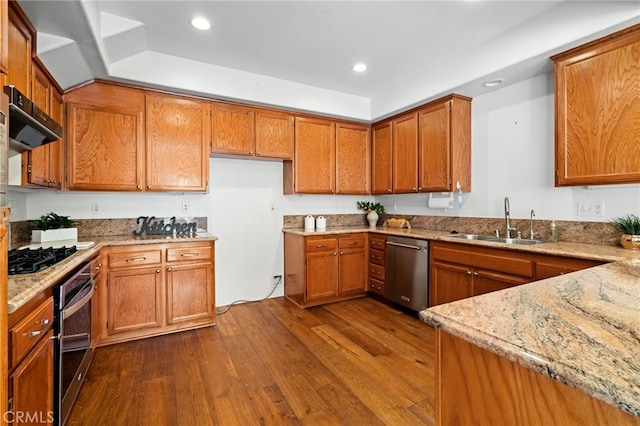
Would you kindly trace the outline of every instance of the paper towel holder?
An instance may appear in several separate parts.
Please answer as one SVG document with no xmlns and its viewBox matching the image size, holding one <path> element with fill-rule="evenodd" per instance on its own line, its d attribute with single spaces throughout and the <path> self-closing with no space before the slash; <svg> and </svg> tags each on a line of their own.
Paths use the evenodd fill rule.
<svg viewBox="0 0 640 426">
<path fill-rule="evenodd" d="M 437 209 L 442 209 L 445 213 L 449 209 L 453 208 L 454 196 L 452 192 L 439 193 L 444 196 L 438 197 L 434 197 L 434 193 L 429 193 L 429 197 L 427 203 L 428 208 Z"/>
</svg>

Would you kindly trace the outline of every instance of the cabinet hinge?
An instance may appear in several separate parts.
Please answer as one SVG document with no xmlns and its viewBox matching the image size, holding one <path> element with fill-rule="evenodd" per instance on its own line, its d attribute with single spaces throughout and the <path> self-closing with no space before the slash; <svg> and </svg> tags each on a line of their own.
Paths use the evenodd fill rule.
<svg viewBox="0 0 640 426">
<path fill-rule="evenodd" d="M 10 397 L 8 400 L 8 412 L 13 412 L 13 397 Z"/>
<path fill-rule="evenodd" d="M 32 172 L 32 168 L 31 164 L 28 164 L 27 167 L 27 173 L 31 173 Z"/>
</svg>

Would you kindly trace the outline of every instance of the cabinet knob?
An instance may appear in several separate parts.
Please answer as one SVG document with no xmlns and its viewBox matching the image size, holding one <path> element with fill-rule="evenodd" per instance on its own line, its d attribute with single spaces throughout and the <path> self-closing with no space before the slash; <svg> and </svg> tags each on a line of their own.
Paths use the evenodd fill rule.
<svg viewBox="0 0 640 426">
<path fill-rule="evenodd" d="M 477 272 L 473 272 L 473 273 L 474 276 L 478 276 L 478 273 Z"/>
<path fill-rule="evenodd" d="M 386 191 L 389 193 L 393 192 L 392 191 L 392 189 L 390 188 Z"/>
<path fill-rule="evenodd" d="M 141 185 L 139 184 L 137 184 L 136 187 L 137 189 L 141 189 Z"/>
<path fill-rule="evenodd" d="M 340 254 L 341 255 L 345 254 L 341 251 Z"/>
<path fill-rule="evenodd" d="M 147 185 L 146 187 L 147 189 L 151 189 L 151 185 Z"/>
<path fill-rule="evenodd" d="M 160 273 L 162 271 L 160 269 L 156 269 L 156 273 Z"/>
<path fill-rule="evenodd" d="M 256 155 L 259 156 L 262 154 L 258 151 L 256 151 Z"/>
<path fill-rule="evenodd" d="M 253 155 L 253 151 L 249 151 L 249 155 Z"/>
<path fill-rule="evenodd" d="M 418 187 L 418 191 L 421 191 L 423 188 L 422 187 Z"/>
<path fill-rule="evenodd" d="M 334 252 L 333 255 L 336 256 L 337 256 L 337 252 Z"/>
<path fill-rule="evenodd" d="M 171 272 L 172 270 L 171 266 L 170 268 L 169 266 L 167 269 L 167 272 Z"/>
<path fill-rule="evenodd" d="M 416 187 L 412 187 L 412 190 L 415 192 L 417 192 L 417 188 Z"/>
<path fill-rule="evenodd" d="M 471 271 L 466 271 L 467 275 L 471 275 Z"/>
</svg>

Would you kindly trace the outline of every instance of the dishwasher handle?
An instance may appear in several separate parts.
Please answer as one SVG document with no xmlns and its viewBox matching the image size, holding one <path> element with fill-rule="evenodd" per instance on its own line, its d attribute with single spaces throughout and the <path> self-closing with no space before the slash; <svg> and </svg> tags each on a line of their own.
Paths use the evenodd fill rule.
<svg viewBox="0 0 640 426">
<path fill-rule="evenodd" d="M 423 248 L 419 246 L 405 244 L 388 241 L 386 243 L 387 245 L 391 245 L 401 247 L 418 250 L 420 250 Z"/>
</svg>

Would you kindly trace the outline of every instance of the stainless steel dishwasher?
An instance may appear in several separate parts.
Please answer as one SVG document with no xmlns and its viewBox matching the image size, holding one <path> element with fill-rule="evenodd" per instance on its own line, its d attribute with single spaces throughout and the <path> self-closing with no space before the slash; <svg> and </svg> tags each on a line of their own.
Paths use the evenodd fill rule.
<svg viewBox="0 0 640 426">
<path fill-rule="evenodd" d="M 426 309 L 429 305 L 429 264 L 428 241 L 411 238 L 394 236 L 388 236 L 386 244 L 386 274 L 387 298 L 392 301 L 416 311 Z"/>
</svg>

